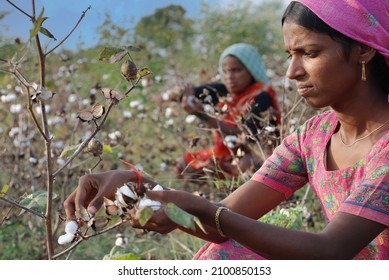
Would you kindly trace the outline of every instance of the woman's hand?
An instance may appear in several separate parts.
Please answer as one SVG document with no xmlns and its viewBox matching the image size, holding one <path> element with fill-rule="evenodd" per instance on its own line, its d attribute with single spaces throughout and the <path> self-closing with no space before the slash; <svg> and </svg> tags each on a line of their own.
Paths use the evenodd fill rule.
<svg viewBox="0 0 389 280">
<path fill-rule="evenodd" d="M 162 207 L 157 211 L 153 215 L 145 225 L 141 226 L 136 218 L 136 214 L 134 210 L 132 213 L 131 225 L 136 228 L 140 228 L 165 234 L 177 228 L 183 229 L 171 220 L 165 213 L 165 208 L 167 203 L 172 203 L 191 214 L 213 223 L 214 212 L 216 211 L 217 207 L 207 200 L 199 196 L 184 191 L 174 190 L 155 191 L 149 190 L 145 192 L 149 199 L 162 202 Z"/>
<path fill-rule="evenodd" d="M 171 220 L 166 214 L 163 208 L 164 208 L 164 204 L 158 211 L 154 212 L 153 216 L 152 216 L 144 226 L 141 225 L 137 219 L 137 217 L 135 209 L 130 210 L 131 217 L 130 222 L 130 223 L 133 228 L 137 228 L 142 229 L 149 231 L 153 231 L 157 232 L 161 234 L 166 234 L 172 231 L 178 227 L 178 225 Z"/>
<path fill-rule="evenodd" d="M 71 195 L 64 201 L 63 205 L 65 209 L 66 216 L 68 220 L 75 219 L 76 217 L 75 212 L 85 206 L 89 214 L 94 215 L 102 205 L 105 197 L 109 199 L 113 200 L 117 189 L 127 182 L 137 182 L 138 178 L 137 174 L 131 171 L 123 170 L 115 170 L 96 174 L 90 174 L 80 177 L 78 185 Z M 141 182 L 149 182 L 152 186 L 157 184 L 149 179 L 143 177 Z"/>
<path fill-rule="evenodd" d="M 204 113 L 204 109 L 202 104 L 195 96 L 195 94 L 194 89 L 192 84 L 187 84 L 184 89 L 183 94 L 183 96 L 181 102 L 182 107 L 186 110 L 188 114 L 191 114 L 196 115 L 200 113 Z"/>
</svg>

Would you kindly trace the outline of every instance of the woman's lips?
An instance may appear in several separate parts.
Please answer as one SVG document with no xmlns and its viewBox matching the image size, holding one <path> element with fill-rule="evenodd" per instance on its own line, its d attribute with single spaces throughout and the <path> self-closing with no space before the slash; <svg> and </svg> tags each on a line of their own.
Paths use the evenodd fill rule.
<svg viewBox="0 0 389 280">
<path fill-rule="evenodd" d="M 297 90 L 300 96 L 304 96 L 308 94 L 308 92 L 312 90 L 314 88 L 311 86 L 298 86 Z"/>
</svg>

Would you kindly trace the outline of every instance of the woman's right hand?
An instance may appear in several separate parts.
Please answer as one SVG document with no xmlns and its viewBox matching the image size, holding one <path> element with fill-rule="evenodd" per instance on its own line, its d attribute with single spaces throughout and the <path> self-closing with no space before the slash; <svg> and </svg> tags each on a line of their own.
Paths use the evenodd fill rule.
<svg viewBox="0 0 389 280">
<path fill-rule="evenodd" d="M 203 105 L 195 96 L 195 94 L 194 89 L 192 84 L 187 84 L 184 89 L 182 98 L 181 102 L 181 106 L 188 112 L 186 113 L 196 115 L 199 113 L 203 113 L 204 109 Z"/>
<path fill-rule="evenodd" d="M 86 208 L 89 214 L 94 215 L 102 205 L 105 197 L 109 199 L 113 200 L 117 189 L 127 182 L 137 182 L 138 176 L 135 172 L 126 170 L 114 170 L 95 174 L 88 174 L 80 177 L 77 188 L 69 196 L 64 202 L 63 205 L 65 209 L 66 217 L 68 220 L 72 220 L 76 219 L 76 211 L 82 207 Z M 147 182 L 156 185 L 156 183 L 151 180 L 142 177 L 142 182 Z"/>
</svg>

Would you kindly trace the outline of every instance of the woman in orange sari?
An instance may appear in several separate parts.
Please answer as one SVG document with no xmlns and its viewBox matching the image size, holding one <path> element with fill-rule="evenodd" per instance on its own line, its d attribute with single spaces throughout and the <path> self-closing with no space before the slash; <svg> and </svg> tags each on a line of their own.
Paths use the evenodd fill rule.
<svg viewBox="0 0 389 280">
<path fill-rule="evenodd" d="M 223 84 L 208 84 L 194 89 L 190 84 L 186 87 L 182 100 L 182 106 L 188 113 L 196 116 L 212 129 L 212 147 L 192 152 L 186 151 L 183 157 L 178 160 L 177 169 L 178 174 L 185 175 L 202 175 L 204 168 L 210 169 L 220 176 L 235 176 L 242 172 L 257 169 L 261 163 L 258 157 L 254 157 L 245 144 L 251 139 L 255 139 L 265 127 L 270 125 L 274 127 L 280 121 L 279 109 L 275 94 L 266 76 L 266 69 L 261 57 L 253 46 L 245 43 L 239 43 L 230 46 L 223 51 L 219 60 L 219 72 L 222 78 Z M 265 118 L 264 112 L 270 112 Z M 207 102 L 213 106 L 206 106 Z"/>
</svg>

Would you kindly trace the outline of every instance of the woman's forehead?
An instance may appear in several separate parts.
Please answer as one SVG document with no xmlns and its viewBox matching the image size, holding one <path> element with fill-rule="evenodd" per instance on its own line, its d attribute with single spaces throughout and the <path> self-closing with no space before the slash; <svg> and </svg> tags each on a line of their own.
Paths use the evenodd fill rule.
<svg viewBox="0 0 389 280">
<path fill-rule="evenodd" d="M 305 46 L 316 45 L 320 45 L 327 42 L 330 38 L 328 35 L 310 30 L 302 26 L 290 21 L 284 23 L 282 30 L 283 32 L 285 47 L 288 49 L 295 48 L 301 48 Z"/>
<path fill-rule="evenodd" d="M 226 66 L 243 66 L 242 62 L 239 59 L 232 55 L 229 55 L 225 57 L 222 62 L 223 67 Z"/>
</svg>

